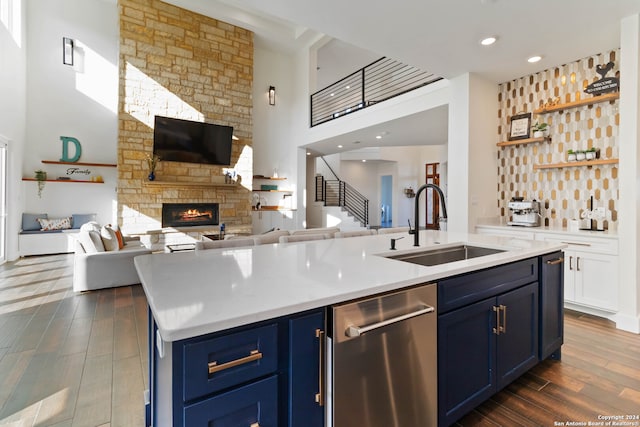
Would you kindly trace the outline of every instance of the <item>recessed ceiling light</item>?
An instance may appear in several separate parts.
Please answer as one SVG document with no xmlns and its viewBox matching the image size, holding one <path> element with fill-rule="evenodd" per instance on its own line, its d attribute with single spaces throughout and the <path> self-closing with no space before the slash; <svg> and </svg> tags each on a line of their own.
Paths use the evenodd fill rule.
<svg viewBox="0 0 640 427">
<path fill-rule="evenodd" d="M 489 37 L 488 37 L 481 40 L 480 43 L 484 46 L 488 46 L 493 44 L 497 41 L 497 37 L 493 36 Z"/>
<path fill-rule="evenodd" d="M 336 147 L 340 148 L 343 148 L 343 145 L 339 145 Z"/>
<path fill-rule="evenodd" d="M 306 155 L 309 156 L 312 154 L 309 152 L 307 152 Z"/>
<path fill-rule="evenodd" d="M 350 86 L 348 85 L 344 87 L 346 88 L 344 89 L 350 89 Z"/>
<path fill-rule="evenodd" d="M 536 55 L 527 59 L 528 62 L 531 63 L 535 63 L 541 60 L 543 58 L 540 56 Z"/>
<path fill-rule="evenodd" d="M 382 135 L 378 135 L 377 134 L 376 139 L 382 139 Z"/>
<path fill-rule="evenodd" d="M 335 96 L 335 93 L 331 93 L 330 96 L 333 96 L 331 97 Z"/>
<path fill-rule="evenodd" d="M 366 159 L 362 159 L 362 162 L 366 162 Z"/>
</svg>

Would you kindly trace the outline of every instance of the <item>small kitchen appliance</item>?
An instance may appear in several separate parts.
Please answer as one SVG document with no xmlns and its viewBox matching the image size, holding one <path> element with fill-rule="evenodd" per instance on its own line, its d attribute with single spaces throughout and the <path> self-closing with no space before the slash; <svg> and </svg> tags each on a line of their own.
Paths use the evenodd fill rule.
<svg viewBox="0 0 640 427">
<path fill-rule="evenodd" d="M 540 203 L 535 200 L 527 201 L 522 198 L 513 197 L 508 203 L 508 207 L 510 210 L 512 219 L 506 224 L 514 226 L 536 227 L 540 226 Z"/>
</svg>

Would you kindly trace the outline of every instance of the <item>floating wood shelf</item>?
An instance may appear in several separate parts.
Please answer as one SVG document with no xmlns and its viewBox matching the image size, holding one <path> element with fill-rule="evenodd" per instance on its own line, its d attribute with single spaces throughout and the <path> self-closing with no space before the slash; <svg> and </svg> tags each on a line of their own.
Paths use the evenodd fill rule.
<svg viewBox="0 0 640 427">
<path fill-rule="evenodd" d="M 251 191 L 256 192 L 270 192 L 275 193 L 279 192 L 284 193 L 292 193 L 292 190 L 268 190 L 254 189 Z"/>
<path fill-rule="evenodd" d="M 523 144 L 527 144 L 541 142 L 550 142 L 552 138 L 548 137 L 543 137 L 539 138 L 531 138 L 509 141 L 505 141 L 495 144 L 499 147 L 518 145 Z"/>
<path fill-rule="evenodd" d="M 115 168 L 118 166 L 115 164 L 97 163 L 75 162 L 52 161 L 50 161 L 52 160 L 42 160 L 41 162 L 45 164 L 49 164 L 70 165 L 84 166 L 103 167 L 110 167 Z"/>
<path fill-rule="evenodd" d="M 239 185 L 235 183 L 216 183 L 194 182 L 166 181 L 158 180 L 151 181 L 145 180 L 142 184 L 147 186 L 170 187 L 225 187 L 230 188 L 235 187 L 239 187 Z"/>
<path fill-rule="evenodd" d="M 256 207 L 252 207 L 252 211 L 261 212 L 261 211 L 265 211 L 274 212 L 274 211 L 279 212 L 288 212 L 295 211 L 295 209 L 287 208 L 282 208 L 278 206 L 261 206 L 260 210 L 255 208 Z"/>
<path fill-rule="evenodd" d="M 272 177 L 260 175 L 253 175 L 254 180 L 255 179 L 274 180 L 285 180 L 288 178 L 284 177 Z"/>
<path fill-rule="evenodd" d="M 76 183 L 97 184 L 104 184 L 104 182 L 93 181 L 85 180 L 74 180 L 68 179 L 70 180 L 51 179 L 48 179 L 44 181 L 46 182 L 63 183 Z M 38 181 L 37 179 L 33 178 L 22 178 L 22 181 Z"/>
<path fill-rule="evenodd" d="M 549 113 L 582 106 L 611 101 L 613 101 L 619 98 L 619 92 L 615 92 L 581 100 L 553 106 L 548 107 L 544 107 L 534 110 L 534 114 L 545 114 Z"/>
<path fill-rule="evenodd" d="M 610 164 L 618 164 L 619 159 L 594 159 L 596 160 L 582 161 L 578 161 L 561 163 L 549 164 L 538 164 L 533 166 L 534 170 L 544 169 L 563 168 L 571 167 L 590 166 Z"/>
</svg>

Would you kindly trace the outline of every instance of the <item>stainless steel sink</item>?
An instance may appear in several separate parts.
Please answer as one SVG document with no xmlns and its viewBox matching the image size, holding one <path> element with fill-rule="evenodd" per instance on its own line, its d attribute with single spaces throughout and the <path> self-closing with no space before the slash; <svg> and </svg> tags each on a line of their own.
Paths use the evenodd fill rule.
<svg viewBox="0 0 640 427">
<path fill-rule="evenodd" d="M 505 252 L 504 250 L 462 244 L 462 245 L 439 248 L 391 256 L 386 257 L 388 258 L 408 262 L 425 266 L 430 266 L 443 264 L 463 260 Z"/>
</svg>

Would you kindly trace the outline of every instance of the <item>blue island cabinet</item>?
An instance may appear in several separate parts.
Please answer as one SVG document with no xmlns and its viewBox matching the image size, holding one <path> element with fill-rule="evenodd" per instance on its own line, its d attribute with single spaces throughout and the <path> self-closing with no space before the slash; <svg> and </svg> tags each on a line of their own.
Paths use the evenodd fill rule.
<svg viewBox="0 0 640 427">
<path fill-rule="evenodd" d="M 324 426 L 322 368 L 323 362 L 325 319 L 324 308 L 174 342 L 163 342 L 159 336 L 151 311 L 149 316 L 150 324 L 150 399 L 146 426 L 194 427 L 214 425 L 220 427 L 244 426 L 277 427 Z"/>
<path fill-rule="evenodd" d="M 450 425 L 538 363 L 539 334 L 538 327 L 539 306 L 538 259 L 534 258 L 442 280 L 438 284 L 438 423 L 441 427 Z"/>
</svg>

